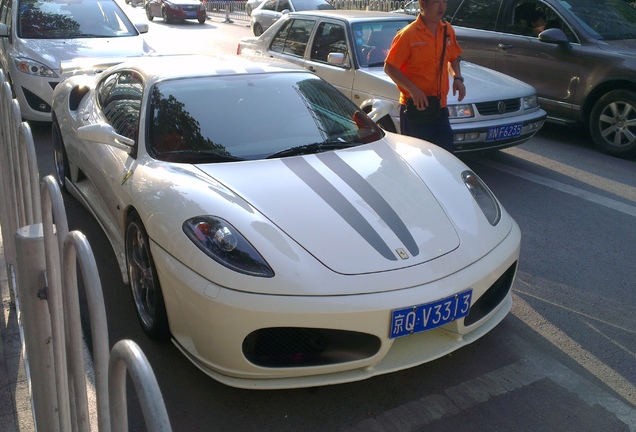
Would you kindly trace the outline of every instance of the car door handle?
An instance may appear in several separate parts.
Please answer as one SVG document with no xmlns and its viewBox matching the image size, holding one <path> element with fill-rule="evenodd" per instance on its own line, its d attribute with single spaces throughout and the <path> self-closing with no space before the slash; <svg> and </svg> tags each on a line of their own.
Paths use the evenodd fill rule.
<svg viewBox="0 0 636 432">
<path fill-rule="evenodd" d="M 511 49 L 514 48 L 514 45 L 510 44 L 499 44 L 498 46 L 499 50 L 501 50 L 506 51 Z"/>
<path fill-rule="evenodd" d="M 316 69 L 312 66 L 308 66 L 307 69 L 312 72 L 316 72 Z"/>
</svg>

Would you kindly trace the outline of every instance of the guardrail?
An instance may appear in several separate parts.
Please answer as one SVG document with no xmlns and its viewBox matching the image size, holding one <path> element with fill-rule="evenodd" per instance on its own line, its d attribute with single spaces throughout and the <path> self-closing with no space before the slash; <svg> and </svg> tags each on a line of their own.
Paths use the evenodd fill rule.
<svg viewBox="0 0 636 432">
<path fill-rule="evenodd" d="M 239 1 L 213 0 L 205 2 L 208 15 L 224 18 L 224 22 L 231 23 L 235 20 L 250 22 L 250 11 L 246 8 L 247 1 Z M 403 8 L 407 1 L 402 0 L 398 1 L 388 0 L 328 0 L 336 9 L 347 10 L 358 10 L 381 11 L 389 12 Z"/>
<path fill-rule="evenodd" d="M 62 196 L 57 182 L 49 175 L 40 184 L 36 157 L 30 126 L 21 120 L 20 109 L 0 68 L 0 181 L 4 198 L 0 213 L 0 224 L 10 289 L 17 313 L 24 347 L 26 368 L 36 429 L 43 431 L 127 431 L 126 371 L 130 375 L 141 404 L 146 423 L 150 431 L 170 431 L 171 427 L 158 384 L 147 359 L 135 343 L 128 340 L 119 341 L 109 353 L 106 317 L 102 289 L 93 253 L 84 235 L 78 231 L 69 232 Z M 86 291 L 93 343 L 92 360 L 88 357 L 82 336 L 76 267 L 78 262 Z"/>
</svg>

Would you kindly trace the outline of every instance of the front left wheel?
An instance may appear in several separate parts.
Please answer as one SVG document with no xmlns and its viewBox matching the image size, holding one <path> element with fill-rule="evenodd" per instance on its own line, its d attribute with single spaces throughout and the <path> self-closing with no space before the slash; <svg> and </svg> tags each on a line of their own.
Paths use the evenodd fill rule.
<svg viewBox="0 0 636 432">
<path fill-rule="evenodd" d="M 165 305 L 156 269 L 151 253 L 149 239 L 141 220 L 137 213 L 133 213 L 130 217 L 126 230 L 125 243 L 126 262 L 131 290 L 138 318 L 145 333 L 151 338 L 157 340 L 163 340 L 168 338 L 170 333 Z"/>
<path fill-rule="evenodd" d="M 154 17 L 151 12 L 149 7 L 147 5 L 145 9 L 147 18 L 149 21 L 153 21 Z"/>
<path fill-rule="evenodd" d="M 595 144 L 603 152 L 612 156 L 623 158 L 631 158 L 636 156 L 636 93 L 628 90 L 615 90 L 607 93 L 598 100 L 592 109 L 589 120 L 589 129 Z"/>
<path fill-rule="evenodd" d="M 253 33 L 255 36 L 259 36 L 263 33 L 263 29 L 261 25 L 259 23 L 255 23 L 253 27 Z"/>
<path fill-rule="evenodd" d="M 70 177 L 68 160 L 62 137 L 61 131 L 56 117 L 53 114 L 52 121 L 52 128 L 51 130 L 54 156 L 55 176 L 58 184 L 61 190 L 66 190 L 66 178 Z"/>
</svg>

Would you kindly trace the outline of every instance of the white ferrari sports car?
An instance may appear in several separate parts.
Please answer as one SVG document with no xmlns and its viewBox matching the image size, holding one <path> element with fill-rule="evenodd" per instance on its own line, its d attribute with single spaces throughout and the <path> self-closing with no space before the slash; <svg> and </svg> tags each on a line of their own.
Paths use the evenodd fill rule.
<svg viewBox="0 0 636 432">
<path fill-rule="evenodd" d="M 91 211 L 102 226 L 119 257 L 143 329 L 152 338 L 171 338 L 184 354 L 205 373 L 230 386 L 262 389 L 304 387 L 349 382 L 420 365 L 458 349 L 491 331 L 509 312 L 520 247 L 520 229 L 479 177 L 453 155 L 430 143 L 384 131 L 339 90 L 308 71 L 266 63 L 253 63 L 239 57 L 231 59 L 194 56 L 139 58 L 110 68 L 97 75 L 75 75 L 55 87 L 52 130 L 58 182 Z"/>
</svg>

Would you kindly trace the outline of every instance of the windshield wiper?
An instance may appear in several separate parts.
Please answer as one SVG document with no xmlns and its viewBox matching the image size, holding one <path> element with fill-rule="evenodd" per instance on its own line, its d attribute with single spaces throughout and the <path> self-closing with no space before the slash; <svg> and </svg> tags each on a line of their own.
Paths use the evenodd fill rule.
<svg viewBox="0 0 636 432">
<path fill-rule="evenodd" d="M 225 155 L 210 151 L 203 151 L 181 150 L 179 151 L 175 151 L 159 152 L 157 155 L 160 159 L 173 162 L 178 161 L 186 163 L 203 162 L 224 162 L 243 161 L 247 159 L 230 155 Z"/>
<path fill-rule="evenodd" d="M 267 157 L 269 159 L 292 156 L 318 153 L 331 150 L 341 149 L 357 145 L 359 143 L 336 140 L 330 140 L 326 141 L 298 146 L 282 150 Z"/>
</svg>

